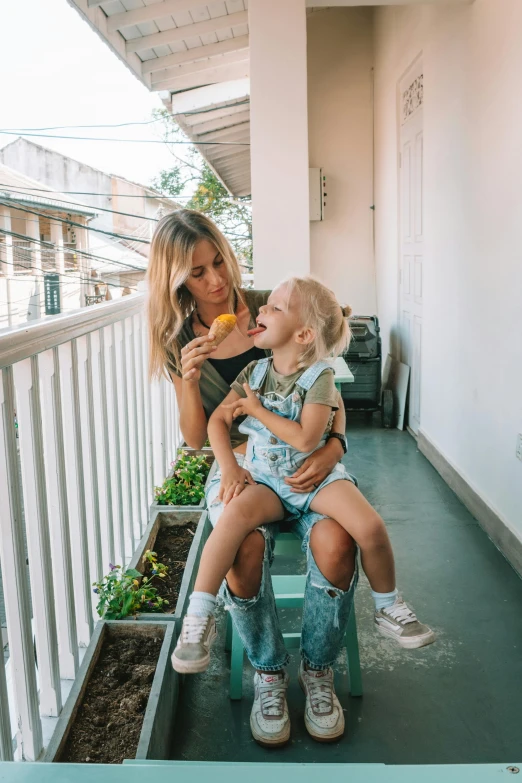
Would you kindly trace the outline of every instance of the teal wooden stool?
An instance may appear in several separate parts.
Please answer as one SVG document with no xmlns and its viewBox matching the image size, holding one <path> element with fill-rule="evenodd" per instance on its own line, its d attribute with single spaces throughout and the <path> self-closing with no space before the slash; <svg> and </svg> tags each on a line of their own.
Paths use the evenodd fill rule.
<svg viewBox="0 0 522 783">
<path fill-rule="evenodd" d="M 226 612 L 226 637 L 225 646 L 227 650 L 231 652 L 231 663 L 229 693 L 231 700 L 240 700 L 242 696 L 242 681 L 244 650 L 243 644 L 230 617 L 230 613 Z M 295 575 L 281 576 L 277 575 L 271 577 L 275 596 L 276 606 L 280 608 L 289 608 L 302 607 L 303 603 L 306 580 L 306 575 Z M 358 640 L 356 624 L 355 607 L 353 607 L 350 616 L 345 637 L 345 643 L 347 655 L 347 667 L 350 692 L 352 696 L 362 696 L 362 683 Z M 276 538 L 274 555 L 292 555 L 299 556 L 301 552 L 301 541 L 292 533 L 279 533 Z M 283 633 L 284 644 L 288 649 L 299 648 L 301 633 Z"/>
</svg>

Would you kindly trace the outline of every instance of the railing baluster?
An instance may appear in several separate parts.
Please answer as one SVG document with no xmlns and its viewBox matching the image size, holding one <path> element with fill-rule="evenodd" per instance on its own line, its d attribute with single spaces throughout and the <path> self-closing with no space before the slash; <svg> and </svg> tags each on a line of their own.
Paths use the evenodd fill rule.
<svg viewBox="0 0 522 783">
<path fill-rule="evenodd" d="M 148 334 L 144 315 L 140 314 L 142 326 L 142 372 L 144 384 L 145 428 L 146 462 L 146 475 L 148 504 L 153 500 L 153 477 L 152 454 L 152 429 L 151 406 L 151 399 L 150 386 L 148 372 Z"/>
<path fill-rule="evenodd" d="M 39 713 L 31 619 L 31 609 L 23 532 L 21 491 L 15 429 L 15 409 L 14 388 L 12 368 L 8 367 L 1 371 L 0 394 L 0 496 L 0 557 L 2 566 L 3 588 L 9 639 L 9 649 L 14 683 L 16 720 L 20 755 L 27 760 L 36 760 L 42 748 L 42 733 Z"/>
<path fill-rule="evenodd" d="M 76 603 L 76 617 L 78 640 L 80 646 L 88 646 L 93 629 L 92 597 L 89 564 L 89 555 L 81 429 L 81 419 L 78 380 L 78 361 L 76 340 L 58 346 L 62 402 L 65 469 L 68 490 L 69 522 L 72 561 L 74 565 L 74 576 L 73 580 Z"/>
<path fill-rule="evenodd" d="M 165 449 L 165 420 L 163 382 L 153 381 L 151 387 L 152 445 L 153 473 L 153 482 L 155 486 L 161 485 L 165 477 L 166 454 Z"/>
<path fill-rule="evenodd" d="M 92 376 L 91 376 L 88 335 L 82 335 L 76 341 L 78 393 L 79 410 L 77 412 L 81 426 L 82 459 L 84 472 L 85 502 L 88 540 L 90 582 L 102 579 L 102 554 L 98 507 L 98 492 L 92 404 Z M 93 605 L 95 602 L 94 595 L 91 593 Z"/>
<path fill-rule="evenodd" d="M 143 374 L 142 370 L 141 351 L 142 342 L 141 337 L 141 319 L 138 314 L 132 317 L 133 323 L 133 337 L 134 373 L 136 394 L 137 430 L 138 452 L 138 462 L 140 497 L 140 527 L 148 519 L 148 502 L 146 472 L 145 445 L 145 427 L 144 404 Z"/>
<path fill-rule="evenodd" d="M 93 418 L 95 437 L 96 464 L 98 476 L 98 490 L 102 551 L 102 568 L 104 575 L 108 570 L 109 564 L 115 560 L 113 521 L 112 496 L 110 469 L 108 420 L 107 411 L 106 366 L 103 339 L 103 330 L 97 330 L 90 333 L 93 413 Z"/>
<path fill-rule="evenodd" d="M 58 716 L 62 708 L 53 584 L 53 579 L 49 532 L 43 449 L 41 408 L 39 386 L 38 355 L 16 363 L 13 369 L 17 395 L 17 416 L 19 423 L 19 434 L 26 530 L 36 638 L 40 692 L 40 710 L 44 716 Z"/>
<path fill-rule="evenodd" d="M 133 522 L 134 517 L 133 508 L 132 483 L 130 453 L 128 393 L 127 378 L 126 345 L 124 327 L 124 320 L 115 324 L 115 342 L 117 371 L 116 375 L 118 391 L 118 404 L 122 417 L 122 427 L 120 445 L 122 461 L 122 485 L 123 505 L 130 546 L 129 557 L 131 557 L 135 547 L 135 542 Z"/>
<path fill-rule="evenodd" d="M 10 715 L 7 686 L 3 656 L 3 651 L 0 646 L 0 761 L 13 761 L 13 749 L 11 735 L 11 728 Z"/>
<path fill-rule="evenodd" d="M 125 566 L 125 539 L 122 494 L 122 477 L 120 443 L 121 434 L 120 429 L 120 411 L 118 401 L 117 380 L 116 345 L 114 326 L 105 327 L 103 338 L 105 350 L 106 372 L 107 406 L 109 434 L 109 444 L 111 471 L 111 481 L 115 491 L 113 495 L 114 541 L 115 551 L 115 558 L 119 560 L 121 565 Z"/>
<path fill-rule="evenodd" d="M 40 353 L 38 360 L 42 401 L 45 414 L 42 420 L 43 426 L 43 438 L 46 468 L 49 525 L 50 529 L 54 583 L 59 646 L 60 675 L 66 679 L 74 679 L 78 666 L 78 646 L 74 599 L 65 466 L 58 348 Z"/>
<path fill-rule="evenodd" d="M 136 394 L 136 378 L 134 368 L 133 333 L 133 322 L 132 317 L 124 320 L 124 331 L 126 348 L 129 409 L 130 462 L 131 466 L 131 486 L 134 512 L 133 521 L 134 536 L 139 540 L 142 532 L 142 525 L 140 501 L 140 483 L 138 452 L 137 425 Z"/>
<path fill-rule="evenodd" d="M 165 379 L 161 381 L 165 412 L 165 438 L 166 466 L 167 474 L 170 473 L 172 458 L 172 421 L 170 403 L 168 391 L 168 385 Z"/>
</svg>

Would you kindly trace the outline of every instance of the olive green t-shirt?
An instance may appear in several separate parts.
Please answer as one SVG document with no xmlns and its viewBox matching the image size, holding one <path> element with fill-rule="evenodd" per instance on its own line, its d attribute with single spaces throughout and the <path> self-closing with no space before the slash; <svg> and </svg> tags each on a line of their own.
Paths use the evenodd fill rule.
<svg viewBox="0 0 522 783">
<path fill-rule="evenodd" d="M 327 406 L 338 411 L 339 403 L 339 396 L 335 386 L 333 370 L 325 369 L 318 377 L 305 395 L 303 404 L 313 403 Z M 306 371 L 302 369 L 290 375 L 282 375 L 275 370 L 272 361 L 270 361 L 268 370 L 259 391 L 264 396 L 273 395 L 277 397 L 285 398 L 291 395 L 300 378 Z M 249 383 L 254 369 L 258 362 L 254 361 L 247 365 L 230 387 L 242 397 L 246 397 L 246 393 L 243 387 L 243 383 Z"/>
</svg>

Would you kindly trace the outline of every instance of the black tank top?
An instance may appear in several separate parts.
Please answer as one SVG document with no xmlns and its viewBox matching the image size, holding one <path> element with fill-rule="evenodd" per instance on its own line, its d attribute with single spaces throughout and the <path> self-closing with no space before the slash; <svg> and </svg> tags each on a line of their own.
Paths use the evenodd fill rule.
<svg viewBox="0 0 522 783">
<path fill-rule="evenodd" d="M 267 357 L 265 351 L 254 346 L 247 351 L 238 355 L 224 359 L 209 358 L 208 360 L 228 385 L 230 386 L 237 377 L 246 366 L 253 361 Z"/>
</svg>

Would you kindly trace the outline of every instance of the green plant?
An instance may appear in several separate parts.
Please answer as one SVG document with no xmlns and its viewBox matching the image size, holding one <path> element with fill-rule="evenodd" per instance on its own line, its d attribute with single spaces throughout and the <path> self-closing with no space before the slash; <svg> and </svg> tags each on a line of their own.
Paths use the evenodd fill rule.
<svg viewBox="0 0 522 783">
<path fill-rule="evenodd" d="M 162 612 L 169 602 L 160 597 L 156 588 L 151 585 L 153 578 L 167 578 L 169 568 L 157 562 L 157 554 L 147 549 L 142 559 L 144 563 L 148 562 L 151 566 L 151 577 L 144 576 L 138 571 L 134 569 L 123 570 L 121 566 L 110 563 L 110 572 L 103 578 L 101 582 L 93 583 L 93 592 L 99 596 L 99 601 L 96 608 L 99 616 L 109 620 L 122 619 L 131 614 L 135 615 L 141 612 Z"/>
<path fill-rule="evenodd" d="M 197 505 L 204 496 L 204 486 L 209 470 L 209 466 L 204 456 L 195 455 L 191 456 L 182 451 L 178 461 L 172 464 L 173 474 L 165 479 L 161 487 L 155 487 L 155 501 L 160 505 Z"/>
</svg>

